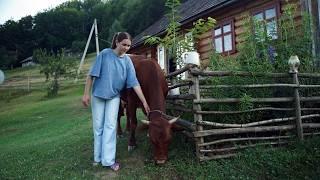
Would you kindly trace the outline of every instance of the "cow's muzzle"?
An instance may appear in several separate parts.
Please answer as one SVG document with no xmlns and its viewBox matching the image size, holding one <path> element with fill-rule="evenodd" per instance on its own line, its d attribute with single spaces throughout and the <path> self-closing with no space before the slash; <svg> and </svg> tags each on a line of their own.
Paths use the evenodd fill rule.
<svg viewBox="0 0 320 180">
<path fill-rule="evenodd" d="M 164 160 L 155 160 L 155 163 L 158 165 L 162 165 L 166 163 L 166 160 L 162 159 Z"/>
</svg>

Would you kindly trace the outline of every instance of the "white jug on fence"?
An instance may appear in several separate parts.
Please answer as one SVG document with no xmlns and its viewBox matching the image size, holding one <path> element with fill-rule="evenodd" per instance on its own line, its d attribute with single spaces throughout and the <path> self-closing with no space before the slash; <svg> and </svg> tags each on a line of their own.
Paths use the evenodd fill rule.
<svg viewBox="0 0 320 180">
<path fill-rule="evenodd" d="M 185 64 L 194 64 L 200 66 L 200 59 L 199 54 L 195 51 L 191 51 L 189 52 L 185 52 L 182 54 L 182 58 Z"/>
</svg>

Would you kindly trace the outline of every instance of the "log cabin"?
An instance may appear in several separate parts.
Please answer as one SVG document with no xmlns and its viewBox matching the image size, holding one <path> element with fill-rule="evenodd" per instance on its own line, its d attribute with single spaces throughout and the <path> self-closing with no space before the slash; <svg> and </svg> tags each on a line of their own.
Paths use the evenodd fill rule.
<svg viewBox="0 0 320 180">
<path fill-rule="evenodd" d="M 195 21 L 201 18 L 211 17 L 218 21 L 213 29 L 201 35 L 200 39 L 196 44 L 195 48 L 200 55 L 201 66 L 208 66 L 210 55 L 213 51 L 220 53 L 224 56 L 233 56 L 237 54 L 241 41 L 241 34 L 244 33 L 244 19 L 248 16 L 252 16 L 261 20 L 265 20 L 274 25 L 266 28 L 267 31 L 277 30 L 277 21 L 285 9 L 288 4 L 296 4 L 297 8 L 294 14 L 294 20 L 298 25 L 302 20 L 302 13 L 306 12 L 310 14 L 314 23 L 315 28 L 312 31 L 312 38 L 313 42 L 312 49 L 314 57 L 320 57 L 320 0 L 235 0 L 189 0 L 180 5 L 178 11 L 180 19 L 181 28 L 182 32 L 186 29 L 190 28 Z M 138 54 L 157 59 L 162 69 L 167 73 L 171 73 L 173 66 L 168 57 L 166 49 L 159 44 L 157 45 L 148 45 L 144 44 L 145 36 L 163 36 L 169 23 L 167 17 L 163 16 L 159 20 L 139 34 L 134 38 L 130 53 Z M 320 60 L 316 58 L 316 60 L 320 66 Z M 277 38 L 277 35 L 272 34 L 273 38 Z"/>
</svg>

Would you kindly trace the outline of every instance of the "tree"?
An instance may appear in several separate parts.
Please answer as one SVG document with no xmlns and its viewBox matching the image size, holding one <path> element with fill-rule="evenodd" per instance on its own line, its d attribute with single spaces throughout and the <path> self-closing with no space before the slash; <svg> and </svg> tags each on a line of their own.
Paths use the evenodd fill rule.
<svg viewBox="0 0 320 180">
<path fill-rule="evenodd" d="M 7 51 L 6 47 L 2 46 L 0 46 L 0 69 L 8 69 L 13 61 L 15 60 L 13 56 L 9 56 L 9 52 Z"/>
<path fill-rule="evenodd" d="M 71 48 L 74 39 L 78 39 L 85 38 L 84 33 L 82 33 L 82 26 L 83 16 L 84 16 L 83 12 L 77 10 L 73 8 L 59 8 L 59 9 L 47 11 L 48 12 L 38 14 L 35 18 L 35 29 L 37 36 L 37 40 L 40 46 L 40 47 L 57 51 L 62 48 Z"/>
<path fill-rule="evenodd" d="M 133 1 L 127 1 L 124 7 L 120 16 L 120 21 L 123 26 L 128 28 L 127 31 L 133 36 L 135 36 L 145 29 L 147 27 L 154 23 L 157 20 L 163 16 L 165 8 L 164 3 L 165 5 L 165 0 L 147 0 L 149 1 L 141 0 L 137 0 Z"/>
<path fill-rule="evenodd" d="M 20 32 L 19 25 L 18 23 L 12 20 L 8 20 L 5 24 L 0 26 L 0 32 L 1 36 L 0 37 L 1 38 L 0 45 L 4 47 L 5 47 L 7 54 L 10 60 L 10 63 L 7 63 L 8 67 L 7 68 L 11 67 L 18 66 L 19 63 L 18 58 L 19 50 L 18 52 L 19 46 L 21 44 L 19 44 L 21 36 L 22 36 Z"/>
<path fill-rule="evenodd" d="M 33 17 L 29 15 L 20 19 L 18 22 L 18 31 L 19 36 L 17 40 L 17 46 L 16 46 L 18 54 L 17 54 L 19 61 L 28 57 L 32 55 L 33 50 L 36 45 L 36 43 L 34 39 L 33 22 Z"/>
<path fill-rule="evenodd" d="M 117 32 L 121 32 L 126 30 L 121 26 L 120 22 L 116 19 L 116 21 L 115 19 L 110 29 L 109 30 L 109 42 L 113 41 L 112 40 L 113 35 Z"/>
<path fill-rule="evenodd" d="M 64 56 L 64 50 L 61 50 L 61 52 L 56 54 L 52 53 L 53 52 L 49 53 L 45 50 L 43 50 L 39 49 L 34 51 L 33 55 L 34 57 L 39 63 L 41 65 L 40 72 L 44 74 L 46 78 L 46 81 L 49 82 L 47 89 L 47 93 L 48 97 L 53 97 L 57 95 L 59 90 L 59 81 L 61 77 L 73 77 L 75 76 L 76 68 L 75 63 L 76 62 L 71 59 Z"/>
<path fill-rule="evenodd" d="M 1 65 L 8 66 L 5 68 L 20 66 L 20 61 L 32 55 L 34 49 L 45 49 L 56 52 L 62 48 L 71 48 L 76 51 L 83 48 L 81 47 L 86 40 L 91 29 L 94 19 L 97 19 L 100 42 L 100 48 L 109 47 L 110 43 L 104 40 L 110 41 L 115 31 L 126 31 L 135 36 L 161 17 L 164 11 L 164 0 L 107 0 L 91 0 L 75 1 L 64 2 L 57 7 L 52 9 L 48 9 L 33 16 L 26 16 L 17 21 L 9 20 L 4 24 L 0 26 L 0 43 L 1 51 L 7 54 L 1 56 Z M 90 45 L 88 51 L 90 52 L 94 51 L 94 45 Z M 2 57 L 8 57 L 5 63 Z"/>
</svg>

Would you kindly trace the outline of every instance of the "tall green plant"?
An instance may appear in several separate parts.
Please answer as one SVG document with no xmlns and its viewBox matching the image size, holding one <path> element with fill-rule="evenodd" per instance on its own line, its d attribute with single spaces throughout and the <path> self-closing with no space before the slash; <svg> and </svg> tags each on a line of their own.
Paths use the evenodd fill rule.
<svg viewBox="0 0 320 180">
<path fill-rule="evenodd" d="M 298 10 L 296 4 L 289 4 L 284 7 L 284 11 L 281 16 L 277 21 L 277 25 L 273 32 L 267 31 L 267 26 L 270 21 L 259 21 L 250 16 L 246 16 L 244 23 L 244 31 L 239 38 L 242 43 L 238 47 L 238 55 L 233 57 L 224 57 L 217 53 L 213 53 L 211 57 L 211 70 L 246 71 L 252 72 L 253 77 L 247 78 L 227 77 L 229 78 L 212 78 L 211 84 L 260 84 L 275 83 L 272 79 L 254 76 L 255 72 L 289 72 L 288 60 L 291 55 L 298 55 L 301 63 L 299 68 L 299 72 L 315 72 L 315 66 L 313 65 L 312 48 L 311 30 L 313 25 L 310 16 L 306 14 L 302 14 L 302 21 L 299 25 L 295 19 L 295 15 Z M 240 98 L 239 107 L 235 107 L 220 105 L 210 109 L 237 110 L 246 110 L 254 107 L 250 100 L 251 98 L 262 97 L 270 97 L 280 93 L 286 93 L 283 89 L 272 90 L 263 88 L 258 91 L 241 88 L 234 88 L 227 91 L 222 91 L 219 89 L 214 89 L 211 93 L 213 97 L 219 97 L 223 98 L 230 97 Z M 240 119 L 232 119 L 235 117 L 221 117 L 221 122 L 230 122 L 231 119 L 235 122 L 246 122 L 251 119 L 260 119 L 261 113 L 249 114 L 251 113 L 237 116 Z M 276 79 L 275 81 L 283 81 L 283 79 Z M 260 105 L 253 104 L 257 107 Z M 306 92 L 306 96 L 310 95 Z"/>
<path fill-rule="evenodd" d="M 307 71 L 314 71 L 312 49 L 311 29 L 313 28 L 312 22 L 310 16 L 306 14 L 302 14 L 302 21 L 301 25 L 297 24 L 294 14 L 298 11 L 296 4 L 289 4 L 284 7 L 284 11 L 281 16 L 277 21 L 277 25 L 274 32 L 267 33 L 266 29 L 268 21 L 256 21 L 253 17 L 249 16 L 246 18 L 244 26 L 245 32 L 239 37 L 244 41 L 239 46 L 239 56 L 237 56 L 237 60 L 241 63 L 242 69 L 252 72 L 284 72 L 288 71 L 288 67 L 287 62 L 290 56 L 297 54 L 301 61 L 300 72 Z M 272 38 L 273 34 L 276 38 Z"/>
<path fill-rule="evenodd" d="M 283 71 L 287 70 L 287 62 L 288 58 L 292 55 L 298 55 L 300 60 L 300 64 L 299 71 L 304 72 L 306 71 L 311 72 L 315 71 L 313 63 L 314 58 L 312 54 L 312 39 L 311 32 L 312 34 L 313 24 L 310 15 L 303 13 L 302 16 L 302 22 L 299 26 L 294 19 L 295 17 L 294 13 L 297 11 L 297 6 L 294 4 L 290 4 L 284 8 L 284 12 L 279 21 L 280 31 L 280 39 L 275 45 L 278 54 L 276 64 L 279 71 Z"/>
<path fill-rule="evenodd" d="M 260 72 L 273 71 L 272 61 L 273 55 L 269 53 L 269 48 L 272 48 L 271 44 L 270 44 L 272 40 L 268 36 L 264 28 L 267 22 L 263 21 L 258 21 L 253 18 L 249 16 L 244 19 L 244 27 L 245 31 L 240 37 L 243 41 L 239 46 L 239 55 L 236 59 L 240 62 L 242 70 L 246 71 L 255 72 Z M 254 33 L 251 32 L 254 31 Z"/>
<path fill-rule="evenodd" d="M 192 41 L 193 42 L 199 40 L 200 35 L 209 30 L 213 28 L 216 22 L 213 18 L 209 17 L 205 20 L 204 19 L 200 19 L 194 23 L 192 29 L 186 29 L 187 33 L 192 33 L 192 38 L 185 38 L 184 34 L 181 30 L 181 25 L 179 22 L 178 8 L 180 4 L 180 0 L 167 0 L 165 6 L 171 10 L 166 15 L 169 20 L 169 24 L 165 31 L 165 35 L 163 37 L 153 36 L 145 36 L 145 43 L 150 45 L 159 44 L 163 45 L 169 52 L 171 58 L 179 64 L 181 64 L 181 60 L 180 58 L 183 52 L 181 50 L 185 51 L 189 51 L 194 50 L 194 47 L 190 45 Z"/>
</svg>

